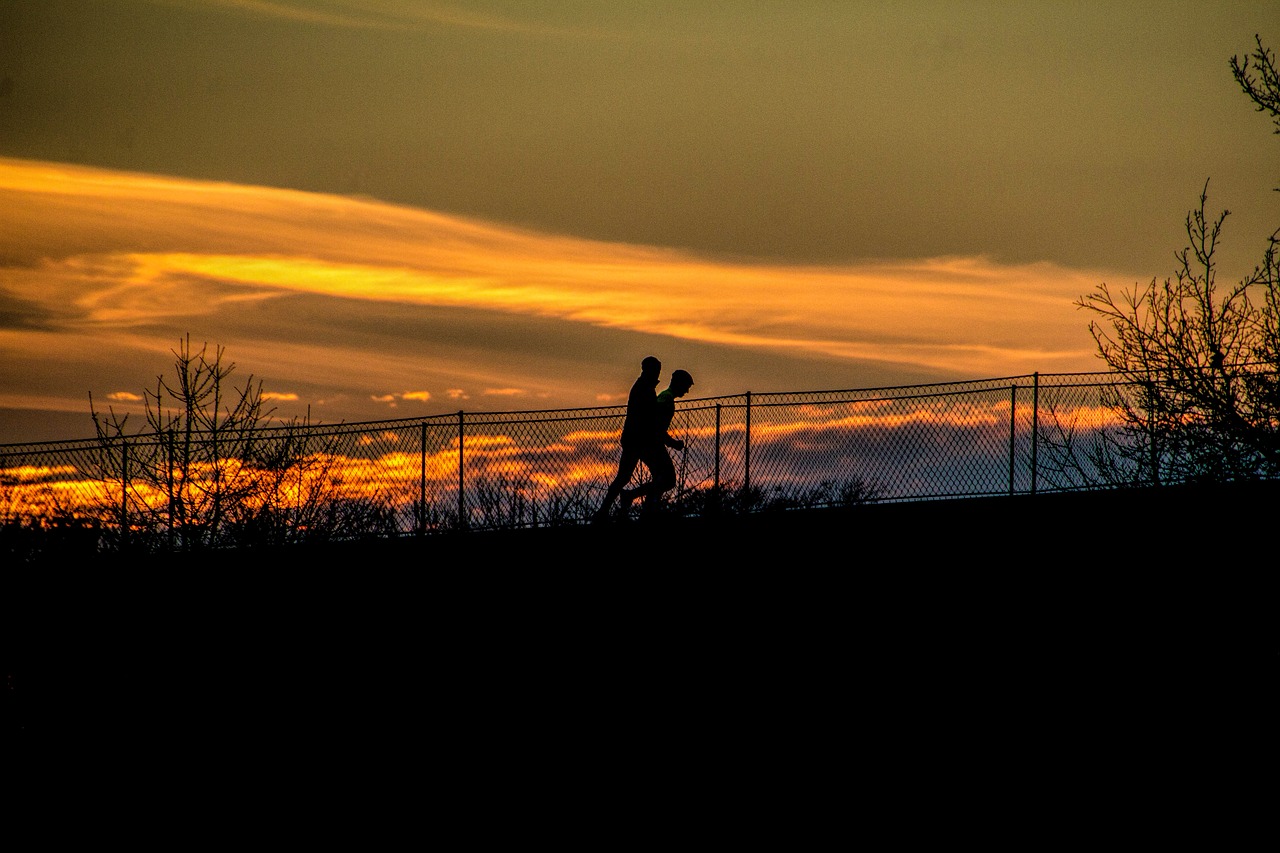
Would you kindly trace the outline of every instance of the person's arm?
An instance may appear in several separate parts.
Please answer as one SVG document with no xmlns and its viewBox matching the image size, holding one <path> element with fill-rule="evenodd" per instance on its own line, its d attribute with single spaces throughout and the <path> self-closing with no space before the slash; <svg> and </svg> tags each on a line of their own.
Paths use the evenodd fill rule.
<svg viewBox="0 0 1280 853">
<path fill-rule="evenodd" d="M 658 414 L 661 438 L 665 445 L 677 450 L 684 450 L 684 441 L 670 435 L 669 427 L 674 415 L 674 399 L 664 399 L 661 395 L 658 400 Z"/>
</svg>

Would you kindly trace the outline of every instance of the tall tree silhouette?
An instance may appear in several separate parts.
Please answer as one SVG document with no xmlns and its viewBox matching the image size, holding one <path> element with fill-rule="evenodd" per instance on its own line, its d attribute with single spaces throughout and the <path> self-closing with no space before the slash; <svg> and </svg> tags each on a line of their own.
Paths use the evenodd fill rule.
<svg viewBox="0 0 1280 853">
<path fill-rule="evenodd" d="M 1130 388 L 1119 388 L 1104 401 L 1124 422 L 1120 440 L 1095 448 L 1093 463 L 1109 480 L 1140 483 L 1215 482 L 1280 477 L 1280 227 L 1269 236 L 1260 265 L 1222 293 L 1216 279 L 1215 253 L 1228 210 L 1212 218 L 1206 212 L 1209 185 L 1206 179 L 1197 207 L 1185 219 L 1189 245 L 1175 254 L 1179 264 L 1172 277 L 1113 293 L 1105 282 L 1076 303 L 1098 315 L 1089 325 L 1101 359 L 1131 382 Z M 1231 57 L 1230 66 L 1239 85 L 1261 111 L 1269 112 L 1280 134 L 1280 83 L 1271 53 L 1257 36 L 1257 49 L 1251 57 Z"/>
</svg>

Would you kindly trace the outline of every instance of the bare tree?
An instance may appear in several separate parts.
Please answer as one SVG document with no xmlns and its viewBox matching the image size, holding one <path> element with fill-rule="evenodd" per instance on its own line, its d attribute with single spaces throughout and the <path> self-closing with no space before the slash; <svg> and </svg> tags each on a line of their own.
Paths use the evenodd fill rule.
<svg viewBox="0 0 1280 853">
<path fill-rule="evenodd" d="M 1263 46 L 1260 35 L 1255 34 L 1256 48 L 1252 55 L 1247 55 L 1242 59 L 1234 55 L 1230 61 L 1233 76 L 1244 92 L 1255 104 L 1257 111 L 1270 113 L 1275 127 L 1273 133 L 1280 134 L 1280 79 L 1272 52 Z M 1280 192 L 1280 186 L 1275 189 Z"/>
<path fill-rule="evenodd" d="M 93 423 L 103 451 L 97 468 L 102 482 L 114 484 L 107 502 L 121 508 L 121 536 L 132 535 L 154 549 L 181 550 L 268 545 L 387 532 L 394 524 L 394 511 L 375 499 L 343 497 L 337 457 L 329 440 L 312 429 L 308 418 L 273 421 L 274 409 L 264 408 L 261 382 L 249 377 L 242 388 L 227 389 L 235 364 L 223 362 L 224 348 L 192 350 L 189 335 L 175 351 L 174 378 L 157 377 L 155 390 L 143 393 L 147 431 L 130 433 L 127 414 L 100 413 L 90 400 Z"/>
<path fill-rule="evenodd" d="M 1172 278 L 1115 293 L 1104 283 L 1076 303 L 1099 316 L 1089 324 L 1100 357 L 1127 380 L 1103 401 L 1118 414 L 1123 424 L 1119 436 L 1096 447 L 1091 462 L 1115 481 L 1150 483 L 1224 481 L 1280 477 L 1280 228 L 1271 234 L 1261 262 L 1250 274 L 1220 294 L 1216 277 L 1215 252 L 1228 210 L 1211 219 L 1206 213 L 1208 180 L 1185 223 L 1190 245 L 1175 254 L 1179 264 Z M 1280 86 L 1272 56 L 1260 40 L 1252 60 L 1231 58 L 1232 71 L 1248 97 L 1274 117 L 1280 134 Z"/>
</svg>

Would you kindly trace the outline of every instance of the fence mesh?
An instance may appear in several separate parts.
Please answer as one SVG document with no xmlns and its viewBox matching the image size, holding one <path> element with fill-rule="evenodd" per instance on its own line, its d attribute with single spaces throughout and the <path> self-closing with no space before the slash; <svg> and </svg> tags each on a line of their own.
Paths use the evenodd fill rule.
<svg viewBox="0 0 1280 853">
<path fill-rule="evenodd" d="M 331 537 L 420 535 L 459 529 L 487 529 L 581 524 L 589 521 L 616 470 L 625 406 L 583 409 L 456 414 L 390 421 L 258 430 L 233 445 L 217 445 L 204 436 L 141 435 L 123 439 L 0 445 L 0 519 L 9 529 L 56 526 L 96 538 L 102 548 L 123 547 L 131 539 L 161 549 Z M 1029 375 L 941 384 L 811 392 L 761 393 L 678 401 L 670 432 L 686 442 L 684 452 L 672 451 L 678 481 L 668 505 L 686 514 L 1012 494 L 1097 487 L 1100 473 L 1071 455 L 1085 442 L 1098 442 L 1121 427 L 1104 394 L 1126 393 L 1113 373 Z M 632 486 L 646 477 L 639 465 Z"/>
</svg>

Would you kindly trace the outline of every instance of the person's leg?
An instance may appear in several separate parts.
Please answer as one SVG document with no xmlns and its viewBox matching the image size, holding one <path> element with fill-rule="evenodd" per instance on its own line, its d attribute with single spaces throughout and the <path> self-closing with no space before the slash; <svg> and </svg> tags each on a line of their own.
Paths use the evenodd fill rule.
<svg viewBox="0 0 1280 853">
<path fill-rule="evenodd" d="M 659 445 L 649 453 L 642 457 L 650 471 L 651 479 L 642 489 L 644 500 L 643 513 L 651 513 L 658 511 L 662 506 L 664 494 L 675 486 L 676 480 L 674 466 L 669 454 L 664 446 Z"/>
<path fill-rule="evenodd" d="M 623 512 L 629 509 L 631 505 L 635 500 L 643 498 L 647 504 L 648 496 L 653 486 L 654 469 L 656 465 L 660 470 L 662 466 L 662 457 L 666 456 L 661 446 L 651 446 L 641 449 L 637 454 L 637 461 L 643 461 L 651 478 L 634 488 L 624 488 L 620 491 Z"/>
<path fill-rule="evenodd" d="M 611 482 L 604 498 L 594 517 L 598 519 L 606 517 L 612 507 L 614 502 L 624 490 L 625 485 L 629 482 L 640 459 L 640 455 L 633 450 L 623 448 L 620 457 L 618 470 L 614 478 Z"/>
</svg>

